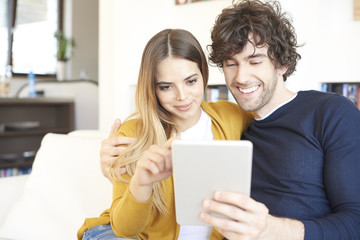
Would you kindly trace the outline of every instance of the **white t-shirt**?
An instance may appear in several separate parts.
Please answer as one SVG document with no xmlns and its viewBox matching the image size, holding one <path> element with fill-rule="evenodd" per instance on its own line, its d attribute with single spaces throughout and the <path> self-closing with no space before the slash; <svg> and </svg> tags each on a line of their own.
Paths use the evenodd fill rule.
<svg viewBox="0 0 360 240">
<path fill-rule="evenodd" d="M 201 116 L 198 122 L 192 127 L 178 134 L 176 134 L 180 139 L 185 140 L 213 140 L 213 135 L 211 125 L 211 118 L 202 110 Z M 212 227 L 208 226 L 183 225 L 182 225 L 180 227 L 179 240 L 208 240 L 212 229 Z"/>
</svg>

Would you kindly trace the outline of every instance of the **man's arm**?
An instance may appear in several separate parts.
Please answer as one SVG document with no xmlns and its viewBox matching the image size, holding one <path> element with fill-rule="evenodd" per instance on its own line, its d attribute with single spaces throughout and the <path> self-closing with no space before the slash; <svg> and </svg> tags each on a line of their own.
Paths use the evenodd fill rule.
<svg viewBox="0 0 360 240">
<path fill-rule="evenodd" d="M 325 239 L 329 240 L 338 239 L 360 239 L 360 177 L 359 173 L 360 165 L 360 112 L 352 102 L 340 95 L 332 95 L 334 96 L 321 106 L 322 112 L 320 111 L 317 120 L 322 118 L 321 125 L 324 128 L 319 128 L 319 132 L 323 134 L 320 139 L 324 152 L 323 181 L 326 194 L 331 212 L 322 218 L 307 219 L 302 220 L 306 230 L 305 235 L 305 239 Z"/>
<path fill-rule="evenodd" d="M 121 120 L 119 119 L 115 119 L 114 123 L 111 128 L 108 138 L 102 141 L 100 153 L 100 164 L 103 175 L 109 179 L 110 179 L 109 174 L 109 169 L 111 165 L 123 151 L 124 151 L 125 147 L 120 147 L 120 145 L 127 145 L 131 144 L 135 139 L 134 138 L 126 137 L 117 137 L 116 134 L 121 125 Z M 119 170 L 121 175 L 122 174 L 126 173 L 126 169 L 124 168 L 120 168 Z"/>
<path fill-rule="evenodd" d="M 227 192 L 216 192 L 213 200 L 206 199 L 203 203 L 203 207 L 208 211 L 220 213 L 228 217 L 230 219 L 221 218 L 213 216 L 203 211 L 200 216 L 203 221 L 215 227 L 217 231 L 230 240 L 244 239 L 273 240 L 292 239 L 290 240 L 304 239 L 304 226 L 302 222 L 293 219 L 273 217 L 267 212 L 269 212 L 265 205 L 256 201 L 249 197 L 240 194 Z"/>
</svg>

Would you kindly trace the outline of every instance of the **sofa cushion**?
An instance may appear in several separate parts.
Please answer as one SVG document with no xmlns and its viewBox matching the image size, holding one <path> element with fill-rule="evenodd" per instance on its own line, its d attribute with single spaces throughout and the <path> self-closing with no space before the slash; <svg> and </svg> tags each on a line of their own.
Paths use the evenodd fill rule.
<svg viewBox="0 0 360 240">
<path fill-rule="evenodd" d="M 50 133 L 45 136 L 35 159 L 32 172 L 24 188 L 24 193 L 13 206 L 8 215 L 3 226 L 0 229 L 0 238 L 13 239 L 39 240 L 44 239 L 76 239 L 76 233 L 86 217 L 91 217 L 98 216 L 102 211 L 111 205 L 112 184 L 102 175 L 99 164 L 99 158 L 100 142 L 107 136 L 86 137 L 79 135 L 67 135 Z"/>
<path fill-rule="evenodd" d="M 22 195 L 24 190 L 24 186 L 28 179 L 29 175 L 28 174 L 26 175 L 16 176 L 10 177 L 6 177 L 0 178 L 0 190 L 1 194 L 0 203 L 0 227 L 5 221 L 5 219 L 9 211 L 13 205 L 16 200 Z"/>
</svg>

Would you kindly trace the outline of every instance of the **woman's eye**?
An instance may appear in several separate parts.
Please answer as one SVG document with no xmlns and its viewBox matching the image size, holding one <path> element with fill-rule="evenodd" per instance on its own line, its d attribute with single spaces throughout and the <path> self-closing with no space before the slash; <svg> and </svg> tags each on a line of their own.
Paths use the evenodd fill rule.
<svg viewBox="0 0 360 240">
<path fill-rule="evenodd" d="M 197 79 L 191 79 L 193 80 L 188 80 L 188 84 L 192 84 L 191 85 L 197 82 Z"/>
<path fill-rule="evenodd" d="M 252 65 L 257 65 L 261 63 L 261 61 L 254 61 L 256 62 L 251 62 Z"/>
<path fill-rule="evenodd" d="M 170 89 L 170 86 L 166 85 L 164 86 L 159 86 L 159 89 L 162 91 Z"/>
</svg>

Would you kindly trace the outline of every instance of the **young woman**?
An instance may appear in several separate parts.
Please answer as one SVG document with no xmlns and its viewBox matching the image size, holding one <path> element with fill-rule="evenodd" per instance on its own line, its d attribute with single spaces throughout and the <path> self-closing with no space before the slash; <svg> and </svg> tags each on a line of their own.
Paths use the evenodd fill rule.
<svg viewBox="0 0 360 240">
<path fill-rule="evenodd" d="M 251 116 L 243 111 L 235 104 L 223 100 L 216 103 L 205 103 L 203 99 L 208 79 L 208 67 L 206 58 L 199 43 L 193 35 L 187 31 L 178 29 L 167 29 L 160 32 L 151 38 L 145 47 L 142 58 L 136 92 L 136 113 L 121 125 L 117 135 L 137 138 L 134 142 L 118 157 L 109 170 L 113 185 L 113 200 L 110 208 L 102 213 L 100 217 L 87 219 L 77 234 L 79 239 L 110 239 L 126 238 L 131 239 L 154 239 L 158 240 L 179 239 L 224 239 L 218 232 L 210 227 L 194 226 L 180 226 L 176 223 L 173 186 L 171 171 L 171 148 L 172 136 L 176 136 L 181 139 L 194 140 L 218 140 L 223 139 L 238 140 L 250 121 Z M 127 173 L 122 176 L 119 171 L 120 167 L 126 167 Z"/>
</svg>

